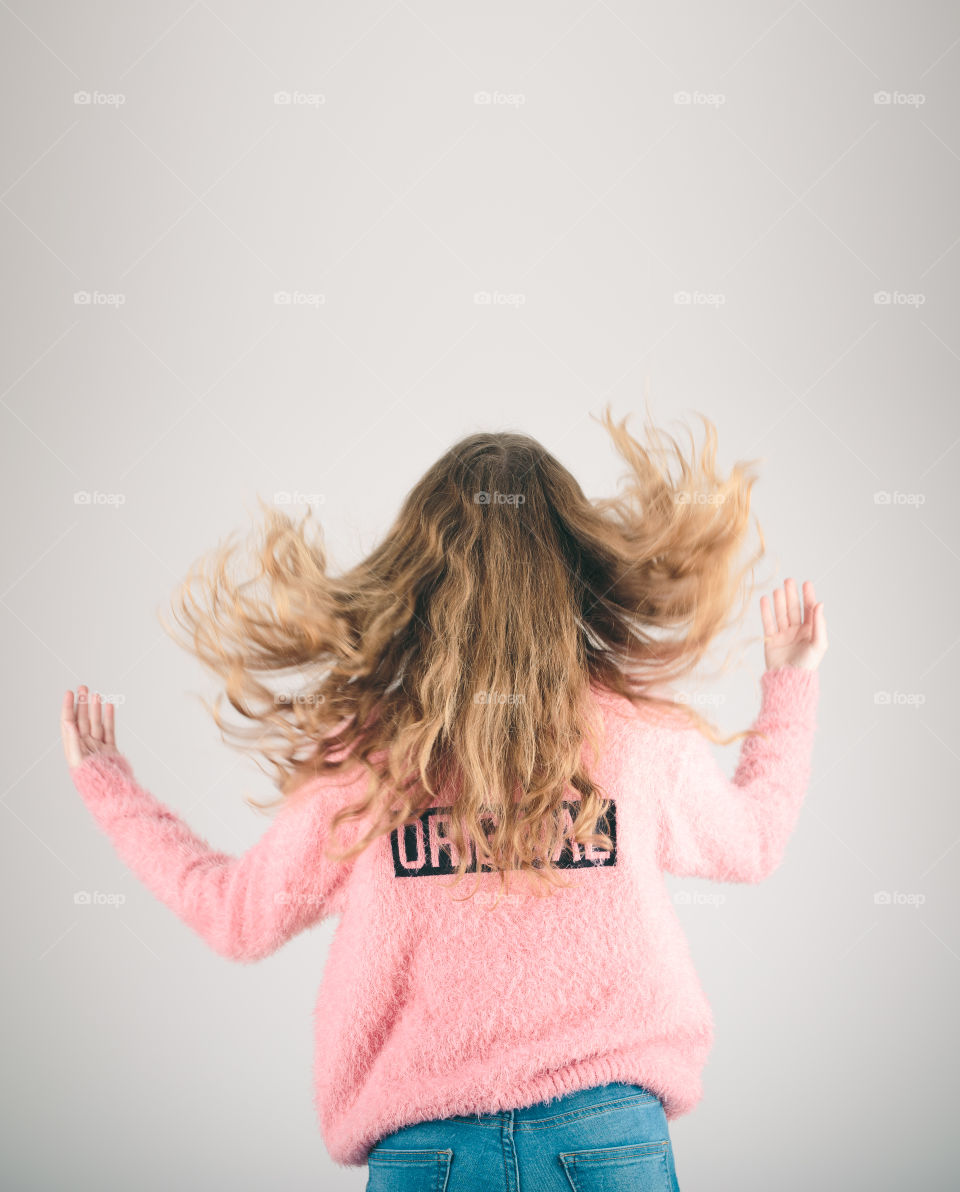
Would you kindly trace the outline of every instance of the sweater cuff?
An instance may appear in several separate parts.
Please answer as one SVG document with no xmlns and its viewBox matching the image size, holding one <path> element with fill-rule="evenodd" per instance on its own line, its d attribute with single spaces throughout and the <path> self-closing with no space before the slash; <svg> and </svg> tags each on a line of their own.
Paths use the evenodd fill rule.
<svg viewBox="0 0 960 1192">
<path fill-rule="evenodd" d="M 763 719 L 771 719 L 814 723 L 819 694 L 819 671 L 789 665 L 765 671 L 761 677 Z"/>
<path fill-rule="evenodd" d="M 119 784 L 123 786 L 135 781 L 132 766 L 128 759 L 123 755 L 92 754 L 87 757 L 77 766 L 71 768 L 70 773 L 76 787 L 85 798 L 102 796 L 115 791 Z"/>
</svg>

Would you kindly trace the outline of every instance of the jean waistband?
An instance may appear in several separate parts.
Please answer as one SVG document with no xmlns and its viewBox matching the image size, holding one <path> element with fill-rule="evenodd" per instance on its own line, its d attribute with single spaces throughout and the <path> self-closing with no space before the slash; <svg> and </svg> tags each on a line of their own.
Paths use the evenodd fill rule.
<svg viewBox="0 0 960 1192">
<path fill-rule="evenodd" d="M 598 1086 L 574 1091 L 563 1096 L 516 1109 L 483 1114 L 455 1115 L 453 1120 L 465 1120 L 495 1122 L 509 1119 L 516 1123 L 524 1121 L 540 1120 L 586 1109 L 610 1102 L 645 1096 L 656 1099 L 656 1095 L 642 1085 L 623 1082 L 610 1082 Z"/>
</svg>

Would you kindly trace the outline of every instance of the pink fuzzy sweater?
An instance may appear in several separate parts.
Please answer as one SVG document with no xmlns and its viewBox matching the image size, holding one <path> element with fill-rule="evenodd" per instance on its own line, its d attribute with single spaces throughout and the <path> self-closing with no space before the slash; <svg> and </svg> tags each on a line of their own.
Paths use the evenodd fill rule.
<svg viewBox="0 0 960 1192">
<path fill-rule="evenodd" d="M 592 772 L 614 804 L 605 826 L 615 848 L 588 852 L 570 840 L 559 858 L 571 887 L 544 898 L 515 893 L 493 907 L 497 875 L 482 873 L 482 894 L 457 902 L 447 891 L 452 860 L 440 805 L 403 830 L 384 837 L 351 862 L 335 864 L 322 856 L 330 812 L 362 791 L 365 772 L 312 781 L 281 809 L 258 843 L 238 858 L 215 850 L 137 783 L 126 757 L 90 757 L 71 771 L 77 790 L 120 856 L 154 894 L 224 957 L 249 962 L 266 957 L 295 935 L 329 915 L 339 915 L 315 1010 L 315 1107 L 330 1156 L 340 1165 L 362 1165 L 375 1140 L 416 1121 L 520 1107 L 609 1081 L 639 1082 L 661 1096 L 668 1120 L 689 1112 L 702 1096 L 701 1073 L 712 1044 L 714 1022 L 662 873 L 732 882 L 758 882 L 777 869 L 798 816 L 809 778 L 818 692 L 818 672 L 787 667 L 763 673 L 758 727 L 766 736 L 744 740 L 733 781 L 723 776 L 707 741 L 693 728 L 656 721 L 619 697 L 596 690 L 607 737 L 603 759 Z M 470 873 L 452 893 L 461 899 L 476 878 Z"/>
</svg>

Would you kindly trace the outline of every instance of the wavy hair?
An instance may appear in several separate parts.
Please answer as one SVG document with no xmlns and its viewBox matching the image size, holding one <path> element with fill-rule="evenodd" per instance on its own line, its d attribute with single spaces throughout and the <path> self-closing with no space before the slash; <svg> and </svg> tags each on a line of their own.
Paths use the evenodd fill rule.
<svg viewBox="0 0 960 1192">
<path fill-rule="evenodd" d="M 696 667 L 715 638 L 745 607 L 753 586 L 746 581 L 764 551 L 763 536 L 746 562 L 739 558 L 749 526 L 752 462 L 737 462 L 726 477 L 716 469 L 716 428 L 701 414 L 706 438 L 699 452 L 689 430 L 689 450 L 647 418 L 643 443 L 605 408 L 600 420 L 627 467 L 616 496 L 589 500 L 572 474 L 534 438 L 510 431 L 469 434 L 446 451 L 412 487 L 382 543 L 351 569 L 333 575 L 310 507 L 300 522 L 260 501 L 266 522 L 254 552 L 256 567 L 233 574 L 240 551 L 231 537 L 193 566 L 173 601 L 175 621 L 188 632 L 185 645 L 222 680 L 225 696 L 249 725 L 227 726 L 216 707 L 209 708 L 223 734 L 266 758 L 274 771 L 281 804 L 319 777 L 367 770 L 365 793 L 332 817 L 328 855 L 344 861 L 442 799 L 450 810 L 446 831 L 458 883 L 469 872 L 499 872 L 502 892 L 510 876 L 528 875 L 537 894 L 564 884 L 555 865 L 567 840 L 608 850 L 613 842 L 600 828 L 609 803 L 581 756 L 602 749 L 602 722 L 589 695 L 592 686 L 622 695 L 650 714 L 692 722 L 713 741 L 727 743 L 754 730 L 723 738 L 695 709 L 661 690 Z M 332 850 L 333 834 L 352 823 L 354 840 Z M 294 679 L 296 691 L 277 691 L 271 679 Z"/>
</svg>

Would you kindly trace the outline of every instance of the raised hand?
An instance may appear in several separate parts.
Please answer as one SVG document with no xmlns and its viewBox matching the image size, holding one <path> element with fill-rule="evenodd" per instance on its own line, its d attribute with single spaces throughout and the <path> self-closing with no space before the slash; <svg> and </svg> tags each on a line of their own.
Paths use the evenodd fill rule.
<svg viewBox="0 0 960 1192">
<path fill-rule="evenodd" d="M 66 759 L 71 770 L 92 755 L 118 756 L 115 740 L 114 706 L 109 702 L 101 705 L 99 693 L 95 693 L 90 701 L 87 685 L 81 685 L 78 690 L 77 706 L 75 706 L 73 690 L 67 690 L 62 701 L 61 730 Z"/>
<path fill-rule="evenodd" d="M 764 633 L 765 664 L 768 670 L 784 666 L 793 666 L 814 671 L 828 648 L 824 604 L 816 601 L 813 582 L 805 581 L 803 585 L 803 607 L 802 611 L 795 580 L 787 578 L 782 588 L 774 589 L 772 609 L 769 597 L 761 596 L 760 609 Z"/>
</svg>

